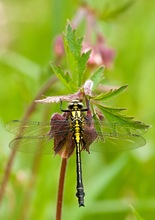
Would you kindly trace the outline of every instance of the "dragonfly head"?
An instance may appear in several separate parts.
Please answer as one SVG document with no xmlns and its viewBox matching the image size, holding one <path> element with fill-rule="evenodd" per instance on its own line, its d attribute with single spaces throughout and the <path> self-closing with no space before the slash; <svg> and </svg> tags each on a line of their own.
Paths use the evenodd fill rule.
<svg viewBox="0 0 155 220">
<path fill-rule="evenodd" d="M 82 110 L 83 108 L 83 103 L 81 102 L 77 99 L 76 100 L 72 100 L 68 105 L 68 108 L 71 110 Z"/>
</svg>

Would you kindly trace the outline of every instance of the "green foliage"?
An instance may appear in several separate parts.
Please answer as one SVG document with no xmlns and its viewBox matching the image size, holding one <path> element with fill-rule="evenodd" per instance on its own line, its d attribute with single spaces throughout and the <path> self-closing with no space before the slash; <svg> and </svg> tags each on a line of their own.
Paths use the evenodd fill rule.
<svg viewBox="0 0 155 220">
<path fill-rule="evenodd" d="M 121 86 L 120 88 L 112 90 L 114 89 L 109 90 L 111 91 L 105 92 L 104 92 L 98 95 L 93 98 L 95 100 L 102 101 L 106 101 L 110 100 L 115 97 L 115 96 L 119 94 L 127 88 L 127 85 L 123 85 L 125 86 Z"/>
<path fill-rule="evenodd" d="M 74 90 L 74 86 L 72 82 L 70 74 L 67 72 L 66 73 L 62 70 L 60 66 L 56 66 L 53 62 L 50 62 L 50 67 L 51 65 L 52 70 L 54 73 L 62 83 L 63 84 L 71 91 L 72 91 Z"/>
<path fill-rule="evenodd" d="M 138 134 L 139 133 L 143 133 L 147 131 L 147 130 L 150 126 L 143 123 L 139 121 L 135 121 L 134 122 L 133 117 L 123 115 L 122 113 L 121 115 L 121 111 L 125 109 L 121 108 L 120 108 L 108 106 L 97 104 L 95 103 L 96 106 L 100 109 L 104 116 L 106 120 L 110 123 L 116 123 L 116 126 L 118 126 L 122 128 L 123 131 L 123 128 L 128 128 L 127 132 L 130 133 L 132 129 Z"/>
<path fill-rule="evenodd" d="M 53 71 L 58 78 L 66 88 L 68 88 L 70 92 L 76 92 L 79 87 L 82 86 L 83 80 L 83 76 L 86 68 L 86 64 L 89 58 L 91 50 L 85 53 L 83 53 L 81 52 L 82 48 L 83 37 L 79 38 L 76 35 L 76 30 L 73 30 L 70 24 L 68 22 L 68 24 L 65 31 L 63 36 L 66 55 L 67 61 L 68 61 L 69 73 L 68 72 L 64 72 L 59 66 L 57 66 L 52 62 L 50 62 L 51 67 Z"/>
<path fill-rule="evenodd" d="M 75 88 L 75 92 L 82 84 L 83 80 L 83 75 L 86 68 L 86 64 L 89 58 L 90 53 L 91 51 L 84 53 L 81 52 L 82 48 L 83 37 L 79 38 L 77 38 L 76 34 L 76 30 L 73 30 L 70 25 L 69 23 L 66 28 L 66 32 L 64 34 L 64 42 L 66 54 L 66 59 L 67 57 L 68 64 L 70 71 L 70 82 L 73 86 Z"/>
<path fill-rule="evenodd" d="M 131 128 L 135 129 L 139 134 L 141 130 L 143 134 L 149 127 L 149 125 L 147 125 L 139 121 L 133 121 L 133 117 L 129 116 L 126 116 L 120 113 L 124 110 L 126 110 L 123 108 L 107 106 L 99 103 L 97 102 L 100 101 L 104 102 L 112 99 L 126 89 L 127 85 L 125 85 L 117 89 L 111 90 L 107 92 L 105 92 L 93 97 L 91 97 L 93 101 L 94 105 L 96 105 L 101 111 L 106 120 L 111 123 L 115 123 L 119 125 L 119 126 Z"/>
<path fill-rule="evenodd" d="M 100 67 L 100 68 L 93 72 L 90 78 L 93 82 L 94 83 L 93 88 L 94 91 L 98 86 L 100 82 L 101 83 L 103 81 L 104 77 L 103 73 L 104 71 L 104 67 Z"/>
<path fill-rule="evenodd" d="M 104 104 L 100 104 L 100 102 L 104 102 L 112 99 L 126 89 L 127 85 L 125 85 L 117 89 L 112 90 L 112 88 L 110 91 L 102 93 L 93 97 L 91 97 L 93 101 L 93 104 L 102 112 L 103 116 L 108 123 L 112 125 L 117 125 L 114 127 L 120 127 L 123 133 L 126 132 L 130 134 L 130 133 L 139 134 L 146 132 L 147 130 L 150 126 L 143 123 L 139 121 L 134 121 L 133 119 L 134 117 L 123 115 L 125 114 L 121 114 L 122 111 L 126 109 L 122 108 L 121 108 L 103 105 Z M 115 129 L 117 128 L 113 128 Z"/>
</svg>

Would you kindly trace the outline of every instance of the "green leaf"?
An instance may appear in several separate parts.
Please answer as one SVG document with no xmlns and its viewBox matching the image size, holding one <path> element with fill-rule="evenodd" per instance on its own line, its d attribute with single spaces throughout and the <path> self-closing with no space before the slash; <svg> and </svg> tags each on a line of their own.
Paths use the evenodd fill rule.
<svg viewBox="0 0 155 220">
<path fill-rule="evenodd" d="M 104 78 L 104 73 L 103 75 L 104 70 L 104 66 L 101 67 L 95 71 L 92 75 L 90 79 L 92 80 L 94 84 L 93 89 L 95 89 L 99 84 L 100 83 L 102 82 Z"/>
<path fill-rule="evenodd" d="M 101 11 L 104 12 L 99 14 L 99 18 L 105 21 L 106 20 L 110 20 L 114 19 L 119 16 L 119 15 L 123 13 L 127 10 L 133 5 L 134 1 L 132 0 L 130 1 L 129 1 L 125 3 L 122 5 L 121 5 L 114 9 L 109 9 L 111 8 L 107 6 L 104 10 Z"/>
<path fill-rule="evenodd" d="M 73 30 L 70 24 L 68 24 L 66 28 L 66 32 L 64 34 L 64 39 L 65 39 L 67 44 L 66 45 L 70 51 L 74 56 L 75 57 L 79 57 L 81 53 L 82 45 L 83 37 L 77 38 L 76 34 L 76 30 Z"/>
<path fill-rule="evenodd" d="M 105 118 L 106 121 L 110 124 L 115 124 L 117 129 L 121 132 L 124 133 L 124 132 L 126 133 L 141 134 L 147 131 L 147 130 L 150 126 L 143 123 L 139 121 L 135 121 L 134 122 L 133 117 L 126 116 L 121 114 L 121 111 L 126 109 L 122 108 L 118 108 L 109 106 L 102 105 L 95 103 L 94 103 L 97 107 L 102 113 Z"/>
<path fill-rule="evenodd" d="M 82 53 L 82 55 L 80 57 L 78 64 L 79 78 L 79 86 L 83 83 L 82 79 L 83 81 L 83 75 L 86 69 L 86 65 L 91 53 L 91 50 L 87 51 L 86 53 Z"/>
<path fill-rule="evenodd" d="M 86 64 L 88 60 L 90 55 L 90 51 L 81 54 L 82 45 L 83 37 L 79 38 L 77 38 L 76 33 L 76 31 L 72 29 L 72 28 L 69 23 L 66 28 L 66 30 L 64 34 L 64 43 L 68 64 L 70 71 L 71 77 L 71 81 L 74 86 L 73 87 L 77 89 L 82 85 L 83 79 L 83 75 L 85 71 L 86 67 Z"/>
<path fill-rule="evenodd" d="M 69 73 L 65 73 L 60 67 L 61 66 L 57 66 L 52 62 L 50 62 L 50 65 L 54 73 L 62 83 L 63 85 L 67 87 L 70 91 L 73 91 L 73 88 L 71 83 L 70 82 L 71 77 L 70 77 Z"/>
<path fill-rule="evenodd" d="M 128 85 L 123 85 L 125 86 L 121 86 L 120 88 L 112 90 L 112 88 L 110 91 L 102 93 L 98 95 L 93 98 L 95 100 L 100 100 L 105 101 L 109 100 L 113 98 L 117 95 L 119 94 L 126 89 Z"/>
</svg>

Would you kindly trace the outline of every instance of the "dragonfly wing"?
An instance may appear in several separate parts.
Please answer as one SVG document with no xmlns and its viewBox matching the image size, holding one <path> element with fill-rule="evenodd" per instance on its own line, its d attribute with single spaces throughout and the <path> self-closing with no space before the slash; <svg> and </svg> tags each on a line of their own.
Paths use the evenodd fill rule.
<svg viewBox="0 0 155 220">
<path fill-rule="evenodd" d="M 52 133 L 55 133 L 60 131 L 65 133 L 69 130 L 67 126 L 68 125 L 68 121 L 64 120 L 56 120 L 52 121 L 52 131 L 51 128 L 51 122 L 43 122 L 27 121 L 29 122 L 17 120 L 14 120 L 7 123 L 6 128 L 6 130 L 18 136 L 18 137 L 41 138 L 43 137 L 50 132 L 52 136 Z"/>
<path fill-rule="evenodd" d="M 45 138 L 39 138 L 41 139 L 36 138 L 20 137 L 14 139 L 10 142 L 9 146 L 12 150 L 26 153 L 37 154 L 50 154 L 54 153 L 53 148 L 53 139 Z"/>
<path fill-rule="evenodd" d="M 135 126 L 128 123 L 112 122 L 97 120 L 86 118 L 85 122 L 84 133 L 83 137 L 85 142 L 89 141 L 89 140 L 92 136 L 96 136 L 95 140 L 91 143 L 90 144 L 89 150 L 91 150 L 99 152 L 113 152 L 118 151 L 129 150 L 140 147 L 146 144 L 146 143 L 145 139 L 141 136 L 141 133 L 143 133 L 147 130 L 147 126 L 144 126 L 144 129 L 140 130 L 140 125 L 137 121 L 137 125 Z"/>
<path fill-rule="evenodd" d="M 39 136 L 47 133 L 50 129 L 50 122 L 35 122 L 31 121 L 27 122 L 18 120 L 14 120 L 7 123 L 6 128 L 6 130 L 14 134 L 15 134 L 20 137 L 31 137 L 29 136 L 36 138 L 34 137 L 39 137 Z"/>
<path fill-rule="evenodd" d="M 113 152 L 120 151 L 131 150 L 142 146 L 146 144 L 146 142 L 144 138 L 142 136 L 134 134 L 130 135 L 123 135 L 119 134 L 115 135 L 107 134 L 98 134 L 98 136 L 97 138 L 90 147 L 90 150 L 98 152 Z"/>
<path fill-rule="evenodd" d="M 46 135 L 38 137 L 18 137 L 14 139 L 10 142 L 9 146 L 12 150 L 26 153 L 37 154 L 50 154 L 54 153 L 57 154 L 57 153 L 61 154 L 65 154 L 64 152 L 68 152 L 66 154 L 69 155 L 71 154 L 74 149 L 72 145 L 72 140 L 74 140 L 70 137 L 68 141 L 68 133 L 69 132 L 69 134 L 72 135 L 68 130 L 68 132 L 65 131 L 61 131 L 56 133 L 47 133 Z"/>
<path fill-rule="evenodd" d="M 69 141 L 66 139 L 67 135 L 70 131 L 70 127 L 68 121 L 60 116 L 59 118 L 58 118 L 56 114 L 56 119 L 55 118 L 49 122 L 34 122 L 30 121 L 28 122 L 16 120 L 9 122 L 6 126 L 6 130 L 14 134 L 16 134 L 16 138 L 9 144 L 10 148 L 15 151 L 19 151 L 27 153 L 38 154 L 49 154 L 54 153 L 52 152 L 58 153 L 63 150 L 61 148 L 65 148 L 66 140 L 69 144 Z M 52 149 L 53 145 L 55 147 Z"/>
<path fill-rule="evenodd" d="M 106 133 L 110 133 L 115 132 L 121 134 L 136 134 L 141 135 L 148 131 L 149 125 L 146 125 L 138 121 L 136 121 L 133 123 L 128 123 L 123 121 L 116 121 L 110 122 L 106 120 L 91 119 L 93 120 L 91 121 L 90 119 L 88 119 L 84 121 L 86 122 L 84 123 L 88 123 L 89 120 L 90 120 L 90 123 L 95 127 L 96 131 L 101 131 Z"/>
</svg>

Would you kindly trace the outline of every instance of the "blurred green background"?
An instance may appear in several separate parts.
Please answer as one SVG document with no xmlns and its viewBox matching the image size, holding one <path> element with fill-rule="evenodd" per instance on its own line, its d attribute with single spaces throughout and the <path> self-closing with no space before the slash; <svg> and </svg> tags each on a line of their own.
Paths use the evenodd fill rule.
<svg viewBox="0 0 155 220">
<path fill-rule="evenodd" d="M 2 180 L 11 151 L 8 146 L 13 136 L 5 130 L 5 124 L 9 121 L 15 119 L 21 119 L 25 111 L 43 85 L 52 74 L 49 67 L 49 60 L 54 60 L 53 43 L 56 36 L 64 31 L 67 19 L 72 19 L 80 5 L 79 1 L 61 0 L 45 1 L 37 0 L 21 1 L 17 0 L 11 1 L 0 1 L 0 133 L 0 176 Z M 82 155 L 84 178 L 84 183 L 86 195 L 85 200 L 85 208 L 79 208 L 75 194 L 76 179 L 75 168 L 75 154 L 69 159 L 65 185 L 63 213 L 62 219 L 87 220 L 102 219 L 111 220 L 115 219 L 122 220 L 138 219 L 129 206 L 133 206 L 142 218 L 148 220 L 155 220 L 155 150 L 154 146 L 155 138 L 153 126 L 145 136 L 147 143 L 145 147 L 127 152 L 107 154 L 92 153 L 88 155 L 84 151 Z M 155 119 L 155 107 L 154 103 L 155 93 L 155 46 L 154 42 L 155 36 L 154 22 L 155 18 L 155 2 L 140 0 L 135 2 L 129 10 L 109 22 L 99 21 L 100 27 L 106 37 L 108 44 L 116 50 L 116 57 L 112 69 L 105 71 L 106 78 L 105 85 L 120 85 L 129 84 L 128 90 L 118 97 L 115 105 L 128 108 L 126 113 L 148 124 L 154 125 Z M 55 213 L 58 183 L 61 160 L 60 156 L 44 156 L 36 158 L 32 155 L 17 153 L 13 165 L 0 210 L 0 219 L 7 220 L 21 220 L 25 219 L 32 220 L 46 220 L 55 219 Z M 38 104 L 30 120 L 49 120 L 52 113 L 59 110 L 59 104 L 43 105 Z M 117 8 L 119 2 L 111 1 L 97 1 L 86 1 L 95 10 L 105 10 L 107 5 L 113 8 Z M 59 95 L 66 90 L 57 81 L 51 87 L 45 95 Z M 122 0 L 119 4 L 126 2 Z"/>
</svg>

